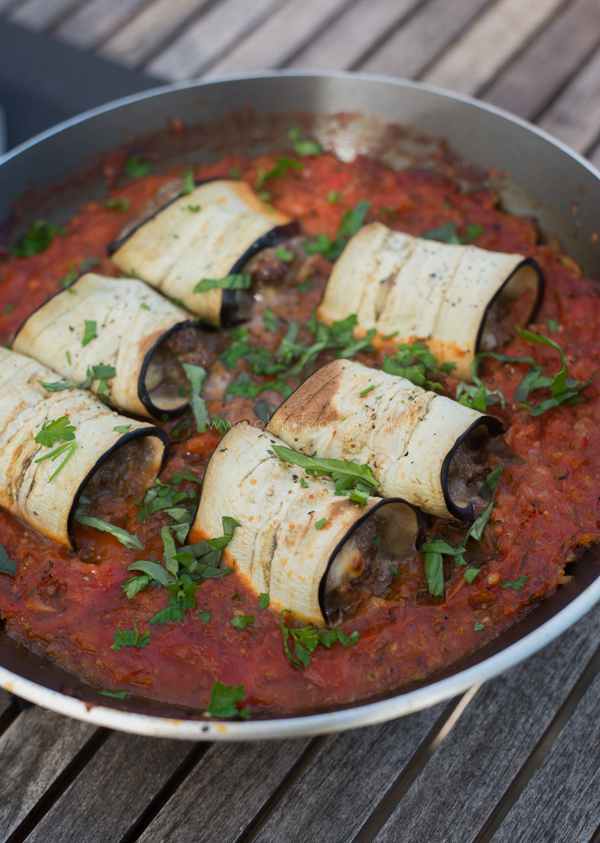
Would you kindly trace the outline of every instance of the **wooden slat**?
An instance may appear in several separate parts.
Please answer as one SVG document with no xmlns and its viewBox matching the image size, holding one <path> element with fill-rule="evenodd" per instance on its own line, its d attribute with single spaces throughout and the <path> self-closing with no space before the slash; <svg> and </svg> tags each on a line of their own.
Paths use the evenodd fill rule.
<svg viewBox="0 0 600 843">
<path fill-rule="evenodd" d="M 494 843 L 544 843 L 548 841 L 564 841 L 570 843 L 586 843 L 594 839 L 600 823 L 600 719 L 598 715 L 600 708 L 600 676 L 598 676 L 586 693 L 576 710 L 503 823 L 492 839 Z"/>
<path fill-rule="evenodd" d="M 585 153 L 597 141 L 600 134 L 600 49 L 596 49 L 591 58 L 550 108 L 542 116 L 538 122 L 540 126 L 553 134 L 579 152 Z"/>
<path fill-rule="evenodd" d="M 564 0 L 529 0 L 525 3 L 521 0 L 501 0 L 477 20 L 428 71 L 423 77 L 424 81 L 465 94 L 476 95 L 539 30 L 553 17 L 558 8 L 564 5 Z"/>
<path fill-rule="evenodd" d="M 35 31 L 41 32 L 54 26 L 81 5 L 81 0 L 24 0 L 9 16 L 10 21 L 24 26 Z"/>
<path fill-rule="evenodd" d="M 283 66 L 323 28 L 347 7 L 350 0 L 290 0 L 285 5 L 274 13 L 257 29 L 227 55 L 211 67 L 207 75 L 210 76 L 240 71 Z"/>
<path fill-rule="evenodd" d="M 90 50 L 94 49 L 121 27 L 140 9 L 147 4 L 148 0 L 90 0 L 80 10 L 58 27 L 56 34 L 62 39 L 82 49 Z"/>
<path fill-rule="evenodd" d="M 245 0 L 223 0 L 191 26 L 163 52 L 148 65 L 147 70 L 154 75 L 172 81 L 177 81 L 196 76 L 203 72 L 239 40 L 257 26 L 269 15 L 282 5 L 282 0 L 254 0 L 250 3 Z"/>
<path fill-rule="evenodd" d="M 398 76 L 417 77 L 435 58 L 486 6 L 490 5 L 490 0 L 431 0 L 428 4 L 414 16 L 361 66 L 361 70 Z"/>
<path fill-rule="evenodd" d="M 590 153 L 588 157 L 591 163 L 595 166 L 600 169 L 600 144 L 598 144 Z"/>
<path fill-rule="evenodd" d="M 298 68 L 329 69 L 351 69 L 364 59 L 369 52 L 376 48 L 423 0 L 358 0 L 332 25 L 319 34 L 299 53 L 293 59 L 291 66 Z"/>
<path fill-rule="evenodd" d="M 277 741 L 227 745 L 213 745 L 139 839 L 139 843 L 217 843 L 233 841 L 265 804 L 273 792 L 300 759 L 311 742 L 306 740 Z"/>
<path fill-rule="evenodd" d="M 534 120 L 549 103 L 555 95 L 581 65 L 600 40 L 600 3 L 596 0 L 573 0 L 501 75 L 483 94 L 483 99 L 529 120 Z"/>
<path fill-rule="evenodd" d="M 0 768 L 3 772 L 2 781 L 2 797 L 0 801 L 0 841 L 5 841 L 39 801 L 43 794 L 96 732 L 96 727 L 33 707 L 22 712 L 0 738 Z"/>
<path fill-rule="evenodd" d="M 484 686 L 480 689 L 459 720 L 376 837 L 376 843 L 430 843 L 435 840 L 447 843 L 467 843 L 477 840 L 497 805 L 509 791 L 521 767 L 533 751 L 593 657 L 600 643 L 600 608 L 596 607 L 576 626 L 535 656 Z"/>
<path fill-rule="evenodd" d="M 197 15 L 210 0 L 154 0 L 101 47 L 100 53 L 106 57 L 129 67 L 139 66 L 160 50 L 181 27 L 193 16 Z M 41 3 L 49 0 L 40 0 Z"/>
<path fill-rule="evenodd" d="M 64 843 L 118 843 L 173 774 L 193 747 L 192 743 L 160 740 L 112 732 L 110 737 L 63 795 L 27 838 L 27 843 L 47 843 L 52 840 Z"/>
<path fill-rule="evenodd" d="M 352 839 L 365 823 L 369 816 L 385 798 L 397 779 L 405 775 L 423 748 L 429 745 L 454 707 L 454 703 L 447 703 L 393 722 L 331 737 L 306 767 L 302 774 L 257 836 L 256 843 L 280 843 L 285 840 L 324 841 L 335 843 Z"/>
</svg>

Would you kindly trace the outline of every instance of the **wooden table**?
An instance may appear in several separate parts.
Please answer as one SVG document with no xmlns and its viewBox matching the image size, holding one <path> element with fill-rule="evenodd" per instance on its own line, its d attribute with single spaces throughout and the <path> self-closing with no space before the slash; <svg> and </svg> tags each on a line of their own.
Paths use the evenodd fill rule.
<svg viewBox="0 0 600 843">
<path fill-rule="evenodd" d="M 600 835 L 600 606 L 544 651 L 500 677 L 448 703 L 385 725 L 322 738 L 237 745 L 196 745 L 113 733 L 28 706 L 0 692 L 0 843 L 133 843 L 268 842 L 383 843 L 534 843 L 598 843 Z M 600 165 L 600 0 L 0 0 L 0 16 L 167 81 L 256 69 L 286 67 L 356 69 L 414 78 L 483 98 L 537 123 Z"/>
</svg>

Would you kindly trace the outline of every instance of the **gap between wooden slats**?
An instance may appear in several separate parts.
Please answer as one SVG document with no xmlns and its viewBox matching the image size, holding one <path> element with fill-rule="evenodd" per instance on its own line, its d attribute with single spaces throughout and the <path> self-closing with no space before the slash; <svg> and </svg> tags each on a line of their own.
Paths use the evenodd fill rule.
<svg viewBox="0 0 600 843">
<path fill-rule="evenodd" d="M 467 29 L 445 54 L 434 63 L 423 77 L 424 81 L 465 94 L 475 95 L 525 46 L 568 0 L 529 0 L 525 3 L 521 0 L 500 0 L 497 4 L 485 11 L 471 27 Z"/>
<path fill-rule="evenodd" d="M 100 52 L 103 56 L 129 67 L 137 67 L 151 58 L 160 50 L 165 48 L 174 35 L 179 34 L 180 30 L 194 18 L 206 10 L 207 5 L 214 4 L 213 0 L 154 0 L 128 23 L 120 29 L 101 47 Z M 37 0 L 42 3 L 48 0 Z"/>
<path fill-rule="evenodd" d="M 588 843 L 597 839 L 600 822 L 600 721 L 598 714 L 600 707 L 600 655 L 596 660 L 596 676 L 564 728 L 528 782 L 520 797 L 492 839 L 493 843 L 546 843 L 551 840 L 567 843 Z"/>
<path fill-rule="evenodd" d="M 600 41 L 600 3 L 596 0 L 572 0 L 526 48 L 523 52 L 481 95 L 484 100 L 510 111 L 526 119 L 535 120 L 585 62 Z"/>
<path fill-rule="evenodd" d="M 424 72 L 441 51 L 449 46 L 459 34 L 487 8 L 492 5 L 492 0 L 432 0 L 421 8 L 369 58 L 360 64 L 360 69 L 371 72 L 396 76 L 415 77 Z"/>
<path fill-rule="evenodd" d="M 147 65 L 147 71 L 156 76 L 172 81 L 178 81 L 199 75 L 218 59 L 242 38 L 258 26 L 269 15 L 282 5 L 283 0 L 254 0 L 250 3 L 246 0 L 224 0 L 186 29 L 184 33 Z"/>
<path fill-rule="evenodd" d="M 293 68 L 327 69 L 353 69 L 359 62 L 363 61 L 383 43 L 400 26 L 404 24 L 411 13 L 425 2 L 423 0 L 358 0 L 328 27 L 316 35 L 309 44 L 296 55 L 290 63 Z"/>
<path fill-rule="evenodd" d="M 55 34 L 63 40 L 85 50 L 91 50 L 95 48 L 121 27 L 139 10 L 148 3 L 148 0 L 90 0 L 58 27 Z"/>
<path fill-rule="evenodd" d="M 545 113 L 538 120 L 539 125 L 582 154 L 594 147 L 600 136 L 600 48 L 598 48 L 577 75 Z"/>
<path fill-rule="evenodd" d="M 519 783 L 519 774 L 546 738 L 553 739 L 553 724 L 562 725 L 561 716 L 573 695 L 577 698 L 580 683 L 591 663 L 593 671 L 599 669 L 594 660 L 600 641 L 600 607 L 596 607 L 581 622 L 539 653 L 482 687 L 409 790 L 397 794 L 388 811 L 374 817 L 369 832 L 354 839 L 354 843 L 428 843 L 439 840 L 445 843 L 482 843 L 484 834 Z"/>
<path fill-rule="evenodd" d="M 321 29 L 329 24 L 348 7 L 352 0 L 291 0 L 275 12 L 258 28 L 229 53 L 210 68 L 205 75 L 212 76 L 236 72 L 283 66 L 313 38 Z"/>
<path fill-rule="evenodd" d="M 24 0 L 8 17 L 11 22 L 24 26 L 35 31 L 42 32 L 57 26 L 69 15 L 83 4 L 82 0 Z"/>
</svg>

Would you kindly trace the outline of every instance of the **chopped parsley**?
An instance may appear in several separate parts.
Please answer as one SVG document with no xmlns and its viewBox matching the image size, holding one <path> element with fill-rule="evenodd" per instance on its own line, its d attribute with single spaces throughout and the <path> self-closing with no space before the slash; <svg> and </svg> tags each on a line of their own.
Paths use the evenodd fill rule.
<svg viewBox="0 0 600 843">
<path fill-rule="evenodd" d="M 194 176 L 194 171 L 191 169 L 189 169 L 184 172 L 183 176 L 184 184 L 180 194 L 181 196 L 191 194 L 196 188 Z M 188 210 L 190 207 L 188 205 Z"/>
<path fill-rule="evenodd" d="M 17 565 L 9 556 L 5 548 L 0 543 L 0 573 L 4 573 L 10 576 L 15 577 L 17 569 Z"/>
<path fill-rule="evenodd" d="M 82 347 L 84 347 L 97 337 L 97 325 L 96 321 L 92 320 L 85 320 L 83 337 L 81 343 Z"/>
<path fill-rule="evenodd" d="M 360 397 L 364 397 L 372 391 L 376 389 L 376 385 L 372 384 L 362 391 L 359 393 Z"/>
<path fill-rule="evenodd" d="M 526 576 L 522 576 L 514 582 L 505 581 L 501 582 L 501 588 L 511 588 L 516 591 L 520 591 L 524 585 L 531 577 Z"/>
<path fill-rule="evenodd" d="M 466 227 L 466 238 L 462 238 L 458 235 L 457 226 L 453 220 L 439 227 L 426 231 L 419 236 L 423 239 L 434 240 L 453 245 L 467 245 L 484 233 L 484 228 L 479 224 L 471 224 Z"/>
<path fill-rule="evenodd" d="M 556 320 L 552 318 L 548 317 L 547 321 L 548 323 L 548 328 L 550 333 L 553 333 L 558 331 L 558 324 Z"/>
<path fill-rule="evenodd" d="M 211 613 L 206 610 L 202 610 L 198 612 L 198 615 L 200 619 L 204 624 L 208 624 L 211 618 Z"/>
<path fill-rule="evenodd" d="M 395 579 L 401 578 L 401 574 L 399 570 L 395 565 L 391 564 L 389 567 L 389 570 L 394 580 Z"/>
<path fill-rule="evenodd" d="M 490 502 L 492 501 L 503 471 L 504 466 L 501 465 L 489 473 L 478 492 L 479 497 Z"/>
<path fill-rule="evenodd" d="M 139 179 L 149 175 L 151 172 L 151 168 L 149 164 L 143 162 L 139 156 L 135 155 L 129 157 L 125 162 L 124 167 L 126 174 L 133 179 Z"/>
<path fill-rule="evenodd" d="M 235 290 L 248 289 L 251 285 L 251 275 L 246 273 L 241 274 L 231 274 L 220 279 L 212 279 L 204 278 L 193 288 L 193 293 L 203 293 L 213 289 L 222 289 Z"/>
<path fill-rule="evenodd" d="M 15 305 L 15 303 L 13 302 L 9 302 L 4 306 L 3 310 L 3 314 L 6 315 L 10 314 L 14 309 Z"/>
<path fill-rule="evenodd" d="M 231 626 L 241 631 L 245 629 L 253 624 L 255 620 L 253 615 L 236 615 L 231 621 Z"/>
<path fill-rule="evenodd" d="M 338 259 L 347 243 L 359 230 L 363 225 L 371 206 L 371 202 L 361 199 L 353 209 L 345 212 L 343 216 L 335 239 L 331 240 L 327 235 L 319 234 L 314 242 L 304 244 L 308 254 L 321 253 L 327 260 L 334 261 Z"/>
<path fill-rule="evenodd" d="M 468 584 L 472 584 L 476 577 L 481 573 L 481 569 L 473 567 L 469 567 L 464 571 L 463 575 Z"/>
<path fill-rule="evenodd" d="M 441 389 L 441 384 L 428 378 L 427 373 L 443 372 L 448 374 L 456 365 L 452 362 L 447 362 L 438 367 L 434 356 L 424 344 L 418 341 L 411 345 L 403 343 L 397 344 L 398 352 L 392 357 L 385 354 L 382 369 L 386 374 L 402 377 L 427 390 Z"/>
<path fill-rule="evenodd" d="M 138 649 L 142 649 L 150 643 L 151 637 L 149 630 L 140 635 L 137 629 L 137 619 L 136 617 L 133 630 L 124 630 L 117 628 L 117 632 L 114 636 L 114 642 L 110 649 L 118 651 L 123 647 L 134 647 Z"/>
<path fill-rule="evenodd" d="M 293 253 L 288 250 L 284 247 L 281 247 L 276 250 L 276 255 L 279 259 L 285 263 L 290 263 L 293 261 L 294 257 Z"/>
<path fill-rule="evenodd" d="M 484 629 L 485 629 L 485 625 L 483 623 L 477 622 L 474 625 L 474 631 L 480 631 Z"/>
<path fill-rule="evenodd" d="M 341 495 L 349 494 L 350 500 L 364 505 L 377 486 L 378 482 L 370 466 L 332 459 L 313 458 L 283 446 L 271 445 L 272 449 L 279 458 L 291 465 L 296 465 L 304 469 L 307 474 L 314 477 L 321 476 L 330 476 L 335 484 L 335 495 Z M 323 523 L 320 528 L 317 524 L 316 529 L 322 529 Z"/>
<path fill-rule="evenodd" d="M 37 382 L 48 392 L 56 392 L 70 389 L 74 386 L 73 382 L 69 380 L 54 382 L 45 382 L 38 380 Z"/>
<path fill-rule="evenodd" d="M 265 327 L 269 332 L 274 333 L 278 333 L 280 324 L 278 318 L 275 314 L 270 306 L 266 306 L 263 315 L 263 323 Z"/>
<path fill-rule="evenodd" d="M 228 718 L 240 716 L 244 719 L 249 719 L 250 715 L 248 711 L 244 709 L 238 709 L 236 703 L 245 700 L 245 694 L 244 686 L 240 685 L 233 687 L 217 681 L 213 684 L 208 708 L 206 714 L 215 718 Z"/>
<path fill-rule="evenodd" d="M 183 363 L 181 364 L 190 387 L 190 404 L 196 424 L 196 431 L 199 433 L 205 433 L 210 423 L 210 418 L 205 401 L 201 396 L 202 387 L 207 375 L 206 370 L 201 366 L 194 365 L 189 363 Z"/>
<path fill-rule="evenodd" d="M 100 692 L 100 694 L 110 697 L 117 698 L 123 700 L 127 697 L 129 691 L 115 691 L 115 692 L 102 689 Z"/>
<path fill-rule="evenodd" d="M 189 205 L 188 204 L 187 209 L 190 213 L 199 213 L 201 210 L 201 205 L 193 205 L 195 206 Z"/>
<path fill-rule="evenodd" d="M 308 279 L 296 285 L 296 290 L 303 295 L 309 292 L 312 286 L 312 278 L 308 278 Z"/>
<path fill-rule="evenodd" d="M 323 151 L 323 150 L 319 143 L 313 140 L 307 139 L 303 139 L 302 133 L 299 128 L 295 127 L 288 132 L 288 136 L 293 142 L 295 152 L 301 157 L 307 157 L 320 155 Z"/>
<path fill-rule="evenodd" d="M 255 403 L 253 409 L 255 415 L 265 426 L 269 423 L 270 419 L 275 411 L 275 408 L 271 407 L 264 399 L 261 399 Z"/>
<path fill-rule="evenodd" d="M 346 647 L 354 645 L 359 641 L 359 632 L 355 630 L 349 636 L 343 633 L 340 626 L 325 630 L 318 630 L 311 625 L 301 628 L 287 627 L 284 621 L 284 614 L 292 612 L 283 609 L 280 613 L 280 627 L 283 637 L 285 654 L 292 665 L 300 669 L 305 669 L 310 663 L 312 654 L 319 645 L 329 648 L 335 643 L 339 643 Z M 293 646 L 293 653 L 289 648 Z"/>
<path fill-rule="evenodd" d="M 113 428 L 114 431 L 119 433 L 124 434 L 128 433 L 130 430 L 132 425 L 130 424 L 128 425 L 119 425 Z"/>
<path fill-rule="evenodd" d="M 331 191 L 327 194 L 326 198 L 328 203 L 334 203 L 339 201 L 341 197 L 342 194 L 338 191 Z"/>
<path fill-rule="evenodd" d="M 71 283 L 75 281 L 80 274 L 75 270 L 73 262 L 69 263 L 70 270 L 64 277 L 59 280 L 59 285 L 64 288 L 68 287 Z"/>
<path fill-rule="evenodd" d="M 118 210 L 124 213 L 127 212 L 131 204 L 131 199 L 124 197 L 120 197 L 116 198 L 111 198 L 106 200 L 105 204 L 107 208 L 111 209 Z"/>
<path fill-rule="evenodd" d="M 270 603 L 270 594 L 266 593 L 259 594 L 259 599 L 258 603 L 260 612 L 268 607 Z"/>
<path fill-rule="evenodd" d="M 55 420 L 45 421 L 41 429 L 35 437 L 34 441 L 38 444 L 46 447 L 50 447 L 59 442 L 72 442 L 75 438 L 75 428 L 71 423 L 67 415 Z"/>
<path fill-rule="evenodd" d="M 51 245 L 54 240 L 56 235 L 64 233 L 64 229 L 55 227 L 45 220 L 37 220 L 32 225 L 28 232 L 24 235 L 18 243 L 9 249 L 16 256 L 22 258 L 26 258 L 34 256 L 43 252 Z"/>
<path fill-rule="evenodd" d="M 115 526 L 104 520 L 93 516 L 89 516 L 85 514 L 91 503 L 87 498 L 81 496 L 74 518 L 76 522 L 93 528 L 101 532 L 106 532 L 113 536 L 125 547 L 129 549 L 139 550 L 143 550 L 144 546 L 140 539 L 122 528 Z"/>
<path fill-rule="evenodd" d="M 315 529 L 319 531 L 323 529 L 327 524 L 329 519 L 325 518 L 320 520 L 315 523 Z"/>
<path fill-rule="evenodd" d="M 274 159 L 276 163 L 274 167 L 268 172 L 259 171 L 256 186 L 258 188 L 262 186 L 264 182 L 270 179 L 282 178 L 287 175 L 288 171 L 293 170 L 300 171 L 304 169 L 304 164 L 288 156 L 281 156 Z"/>
</svg>

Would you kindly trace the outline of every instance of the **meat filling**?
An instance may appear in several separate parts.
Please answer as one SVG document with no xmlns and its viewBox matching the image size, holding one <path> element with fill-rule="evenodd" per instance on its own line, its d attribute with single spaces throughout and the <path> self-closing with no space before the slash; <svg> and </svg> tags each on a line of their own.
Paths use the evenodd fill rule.
<svg viewBox="0 0 600 843">
<path fill-rule="evenodd" d="M 530 321 L 536 304 L 539 284 L 538 274 L 530 264 L 524 264 L 509 279 L 499 292 L 489 309 L 481 333 L 478 351 L 492 351 L 510 341 L 514 335 L 514 323 L 525 325 Z M 522 296 L 523 300 L 517 312 L 509 306 Z"/>
<path fill-rule="evenodd" d="M 324 614 L 329 623 L 337 623 L 343 616 L 353 616 L 364 601 L 387 591 L 397 573 L 397 566 L 417 555 L 415 543 L 418 535 L 418 524 L 415 512 L 404 504 L 392 502 L 378 508 L 351 535 L 337 553 L 330 566 L 325 583 Z"/>
<path fill-rule="evenodd" d="M 105 499 L 111 500 L 122 499 L 143 494 L 152 483 L 157 471 L 159 458 L 156 453 L 162 449 L 159 440 L 152 436 L 139 436 L 128 441 L 114 452 L 94 473 L 83 490 L 83 496 L 89 499 L 95 507 Z"/>
</svg>

